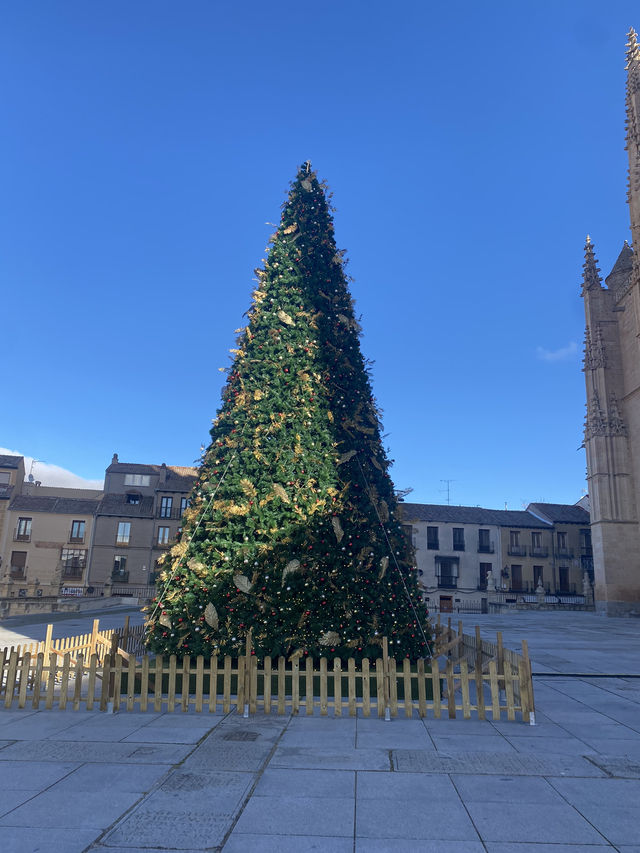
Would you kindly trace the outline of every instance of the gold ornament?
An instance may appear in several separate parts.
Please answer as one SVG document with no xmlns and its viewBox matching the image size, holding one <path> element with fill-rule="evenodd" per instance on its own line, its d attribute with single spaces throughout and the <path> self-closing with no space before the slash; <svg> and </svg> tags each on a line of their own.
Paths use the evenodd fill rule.
<svg viewBox="0 0 640 853">
<path fill-rule="evenodd" d="M 277 313 L 278 318 L 285 324 L 291 326 L 295 325 L 295 323 L 291 317 L 291 316 L 282 310 L 279 310 Z"/>
<path fill-rule="evenodd" d="M 283 233 L 286 234 L 290 234 L 296 231 L 297 227 L 298 227 L 296 222 L 290 226 L 284 229 Z"/>
<path fill-rule="evenodd" d="M 337 516 L 332 516 L 332 526 L 338 543 L 340 543 L 344 535 L 344 532 L 341 525 L 340 520 Z"/>
<path fill-rule="evenodd" d="M 387 570 L 389 563 L 389 559 L 386 555 L 380 559 L 380 570 L 378 576 L 378 580 L 381 580 L 384 576 Z"/>
<path fill-rule="evenodd" d="M 290 503 L 290 499 L 285 489 L 279 484 L 273 484 L 273 490 L 277 496 L 281 498 L 284 503 Z"/>
<path fill-rule="evenodd" d="M 214 605 L 210 601 L 207 605 L 204 611 L 204 618 L 207 624 L 215 630 L 217 630 L 219 626 L 219 619 L 217 611 Z"/>
<path fill-rule="evenodd" d="M 234 583 L 239 590 L 246 593 L 250 592 L 252 585 L 248 578 L 244 575 L 240 574 L 235 574 L 233 578 Z"/>
<path fill-rule="evenodd" d="M 300 569 L 301 565 L 300 561 L 297 559 L 292 559 L 286 566 L 283 571 L 282 578 L 282 585 L 284 586 L 287 575 L 297 572 Z"/>
<path fill-rule="evenodd" d="M 323 634 L 319 640 L 319 644 L 325 646 L 334 646 L 340 641 L 340 637 L 338 633 L 334 631 L 329 631 Z"/>
<path fill-rule="evenodd" d="M 170 617 L 166 614 L 161 614 L 161 615 L 158 621 L 163 626 L 171 629 L 172 625 Z"/>
<path fill-rule="evenodd" d="M 338 460 L 338 465 L 342 465 L 351 459 L 358 452 L 355 450 L 351 450 L 343 454 L 342 454 Z"/>
</svg>

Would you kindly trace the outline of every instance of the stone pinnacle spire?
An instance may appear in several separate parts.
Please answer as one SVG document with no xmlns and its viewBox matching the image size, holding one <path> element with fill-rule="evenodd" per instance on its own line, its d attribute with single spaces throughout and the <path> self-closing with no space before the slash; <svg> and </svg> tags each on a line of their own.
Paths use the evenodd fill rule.
<svg viewBox="0 0 640 853">
<path fill-rule="evenodd" d="M 640 227 L 640 47 L 635 29 L 631 28 L 628 34 L 626 57 L 627 82 L 626 87 L 626 148 L 628 153 L 629 169 L 628 175 L 629 179 L 627 200 L 629 204 L 633 245 L 637 245 L 640 234 L 636 233 Z"/>
<path fill-rule="evenodd" d="M 601 279 L 600 272 L 594 252 L 593 244 L 589 235 L 587 235 L 586 241 L 584 249 L 585 253 L 585 262 L 583 266 L 583 279 L 582 294 L 597 287 L 601 287 Z"/>
<path fill-rule="evenodd" d="M 630 65 L 634 62 L 640 61 L 640 46 L 638 42 L 637 32 L 631 27 L 628 34 L 628 41 L 626 44 L 627 50 L 626 54 L 627 60 L 627 64 L 626 68 L 629 69 Z"/>
</svg>

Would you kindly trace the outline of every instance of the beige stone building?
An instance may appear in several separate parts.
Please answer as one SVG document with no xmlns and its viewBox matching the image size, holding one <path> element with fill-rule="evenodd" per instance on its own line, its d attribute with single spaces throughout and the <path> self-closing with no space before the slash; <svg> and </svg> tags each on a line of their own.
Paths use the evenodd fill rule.
<svg viewBox="0 0 640 853">
<path fill-rule="evenodd" d="M 414 544 L 419 577 L 425 599 L 430 609 L 445 612 L 474 608 L 487 609 L 490 601 L 497 601 L 493 589 L 505 604 L 516 604 L 518 599 L 536 601 L 536 589 L 540 588 L 557 603 L 582 595 L 584 571 L 590 574 L 589 514 L 583 507 L 538 503 L 529 505 L 526 511 L 491 510 L 486 508 L 407 503 L 403 502 L 400 507 L 402 521 Z"/>
<path fill-rule="evenodd" d="M 0 583 L 0 598 L 37 598 L 80 593 L 85 584 L 89 560 L 89 546 L 92 534 L 94 518 L 102 493 L 98 491 L 45 487 L 22 483 L 20 492 L 12 497 L 7 511 Z"/>
<path fill-rule="evenodd" d="M 24 457 L 15 455 L 0 455 L 0 580 L 6 567 L 5 545 L 9 532 L 8 510 L 12 497 L 21 492 L 25 474 Z"/>
<path fill-rule="evenodd" d="M 596 262 L 593 245 L 588 236 L 586 245 L 582 294 L 584 299 L 586 321 L 584 366 L 587 406 L 584 440 L 591 509 L 596 609 L 609 615 L 640 615 L 640 264 L 634 250 L 625 242 L 616 263 L 603 285 Z M 640 49 L 636 35 L 632 29 L 627 47 L 627 146 L 629 162 L 629 205 L 633 248 L 640 245 Z"/>
</svg>

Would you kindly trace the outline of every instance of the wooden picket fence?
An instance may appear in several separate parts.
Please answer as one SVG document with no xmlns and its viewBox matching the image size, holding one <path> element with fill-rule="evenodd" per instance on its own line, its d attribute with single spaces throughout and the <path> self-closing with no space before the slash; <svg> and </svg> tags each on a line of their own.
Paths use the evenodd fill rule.
<svg viewBox="0 0 640 853">
<path fill-rule="evenodd" d="M 501 638 L 496 645 L 481 640 L 478 628 L 473 638 L 463 634 L 461 622 L 457 629 L 437 624 L 434 655 L 430 661 L 397 661 L 389 655 L 386 637 L 383 641 L 383 656 L 372 663 L 366 659 L 358 666 L 353 658 L 344 664 L 339 658 L 265 659 L 259 663 L 252 651 L 250 634 L 242 657 L 183 658 L 141 655 L 117 647 L 118 634 L 109 636 L 110 652 L 103 655 L 104 642 L 92 652 L 91 640 L 81 649 L 79 643 L 62 649 L 14 649 L 3 656 L 0 674 L 0 704 L 7 708 L 40 708 L 160 711 L 230 712 L 233 707 L 245 716 L 259 711 L 269 714 L 343 715 L 369 717 L 426 716 L 470 719 L 473 715 L 479 719 L 531 721 L 534 705 L 531 671 L 525 640 L 521 656 L 502 648 Z"/>
<path fill-rule="evenodd" d="M 85 661 L 95 654 L 100 665 L 104 663 L 105 657 L 118 653 L 128 659 L 129 655 L 141 655 L 144 651 L 144 625 L 130 626 L 128 615 L 126 615 L 123 628 L 99 630 L 99 619 L 94 619 L 91 633 L 53 640 L 53 624 L 48 624 L 44 641 L 35 642 L 6 647 L 0 650 L 0 663 L 3 667 L 14 651 L 20 660 L 28 653 L 33 661 L 42 652 L 47 666 L 51 657 L 63 659 L 66 654 L 70 654 L 70 659 L 73 665 L 80 654 Z"/>
</svg>

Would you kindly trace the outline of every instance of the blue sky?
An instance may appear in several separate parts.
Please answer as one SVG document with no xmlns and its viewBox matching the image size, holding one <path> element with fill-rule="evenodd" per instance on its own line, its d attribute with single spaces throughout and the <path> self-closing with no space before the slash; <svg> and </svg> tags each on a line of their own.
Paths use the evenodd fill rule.
<svg viewBox="0 0 640 853">
<path fill-rule="evenodd" d="M 364 355 L 374 360 L 374 391 L 382 409 L 396 487 L 413 487 L 412 500 L 445 503 L 444 480 L 451 480 L 451 503 L 516 508 L 529 501 L 574 502 L 584 489 L 582 349 L 583 309 L 579 294 L 585 235 L 590 232 L 605 275 L 629 233 L 624 142 L 624 47 L 629 26 L 640 28 L 639 8 L 633 2 L 460 2 L 323 0 L 319 2 L 43 2 L 4 4 L 0 12 L 0 100 L 4 129 L 0 139 L 0 310 L 3 321 L 1 446 L 68 469 L 87 479 L 100 479 L 115 450 L 122 461 L 192 464 L 208 437 L 235 334 L 249 305 L 253 277 L 298 164 L 308 158 L 333 190 L 337 242 L 347 252 L 357 310 L 362 313 Z"/>
</svg>

